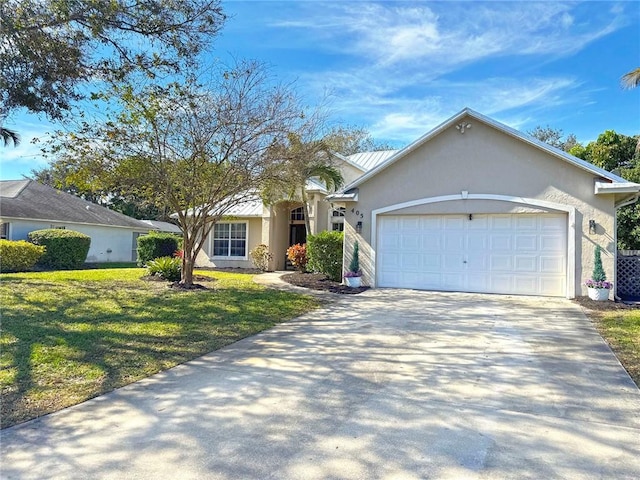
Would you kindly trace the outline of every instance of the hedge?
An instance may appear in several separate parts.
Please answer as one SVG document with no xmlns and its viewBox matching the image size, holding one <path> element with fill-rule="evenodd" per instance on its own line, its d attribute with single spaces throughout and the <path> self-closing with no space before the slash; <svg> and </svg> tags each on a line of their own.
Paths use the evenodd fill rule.
<svg viewBox="0 0 640 480">
<path fill-rule="evenodd" d="M 137 254 L 139 266 L 145 266 L 148 262 L 157 258 L 169 256 L 172 257 L 179 248 L 181 238 L 176 235 L 168 233 L 160 233 L 152 232 L 147 235 L 138 237 L 137 242 Z"/>
<path fill-rule="evenodd" d="M 87 235 L 72 230 L 60 229 L 45 229 L 29 232 L 28 237 L 32 243 L 46 247 L 45 253 L 38 262 L 39 265 L 49 269 L 77 269 L 82 267 L 87 257 L 91 242 L 91 238 Z"/>
<path fill-rule="evenodd" d="M 309 260 L 307 266 L 309 270 L 327 275 L 330 279 L 339 282 L 341 281 L 342 272 L 343 250 L 343 233 L 335 231 L 324 231 L 314 235 L 307 236 L 307 253 Z"/>
<path fill-rule="evenodd" d="M 45 252 L 45 247 L 36 245 L 23 240 L 19 241 L 13 241 L 0 239 L 0 272 L 13 272 L 30 271 Z"/>
</svg>

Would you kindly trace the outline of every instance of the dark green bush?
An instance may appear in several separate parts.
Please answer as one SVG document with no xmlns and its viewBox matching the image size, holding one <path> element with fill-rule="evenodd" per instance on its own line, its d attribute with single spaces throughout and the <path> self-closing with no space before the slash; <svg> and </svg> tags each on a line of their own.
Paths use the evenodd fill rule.
<svg viewBox="0 0 640 480">
<path fill-rule="evenodd" d="M 179 248 L 180 242 L 180 237 L 176 235 L 168 233 L 159 233 L 151 232 L 150 234 L 138 237 L 137 242 L 137 260 L 139 266 L 144 266 L 150 261 L 154 259 L 167 256 L 172 257 Z"/>
<path fill-rule="evenodd" d="M 82 267 L 86 259 L 91 243 L 91 238 L 83 233 L 64 229 L 44 229 L 30 232 L 27 236 L 31 242 L 37 245 L 45 246 L 46 250 L 44 254 L 37 264 L 50 269 L 76 269 Z"/>
<path fill-rule="evenodd" d="M 28 271 L 32 269 L 45 251 L 45 247 L 36 245 L 23 240 L 19 241 L 11 241 L 0 238 L 0 272 L 13 272 Z"/>
<path fill-rule="evenodd" d="M 178 281 L 181 277 L 181 268 L 182 260 L 178 257 L 165 256 L 154 259 L 147 262 L 147 268 L 150 275 L 155 275 L 170 281 Z"/>
<path fill-rule="evenodd" d="M 307 254 L 309 258 L 307 267 L 312 271 L 325 274 L 332 280 L 340 282 L 342 273 L 343 241 L 343 233 L 335 231 L 324 231 L 314 235 L 309 235 L 307 239 Z"/>
</svg>

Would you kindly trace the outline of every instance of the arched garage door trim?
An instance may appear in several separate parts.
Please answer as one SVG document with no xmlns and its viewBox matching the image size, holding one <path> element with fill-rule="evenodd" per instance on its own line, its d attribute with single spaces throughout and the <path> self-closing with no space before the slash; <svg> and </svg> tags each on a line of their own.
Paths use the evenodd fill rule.
<svg viewBox="0 0 640 480">
<path fill-rule="evenodd" d="M 428 204 L 464 200 L 488 200 L 501 201 L 560 211 L 567 213 L 567 275 L 566 294 L 567 298 L 575 298 L 575 241 L 576 235 L 575 221 L 576 209 L 571 206 L 543 200 L 521 197 L 492 194 L 472 194 L 463 192 L 458 194 L 423 198 L 388 206 L 373 210 L 371 215 L 372 227 L 371 243 L 374 254 L 377 250 L 378 231 L 377 227 L 377 217 L 383 214 L 406 208 Z M 376 287 L 378 283 L 377 272 L 377 260 L 374 256 L 375 271 L 374 273 Z"/>
</svg>

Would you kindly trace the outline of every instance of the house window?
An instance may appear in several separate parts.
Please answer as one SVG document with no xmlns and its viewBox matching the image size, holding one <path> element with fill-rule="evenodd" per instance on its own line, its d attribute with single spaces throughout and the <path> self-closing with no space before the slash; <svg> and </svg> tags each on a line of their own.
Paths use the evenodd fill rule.
<svg viewBox="0 0 640 480">
<path fill-rule="evenodd" d="M 247 257 L 246 249 L 247 245 L 247 223 L 218 223 L 214 225 L 213 240 L 213 257 Z"/>
<path fill-rule="evenodd" d="M 299 207 L 297 208 L 292 210 L 290 214 L 290 220 L 293 221 L 303 221 L 305 220 L 303 207 Z"/>
<path fill-rule="evenodd" d="M 0 223 L 0 239 L 9 239 L 9 223 Z"/>
<path fill-rule="evenodd" d="M 344 231 L 344 219 L 346 210 L 343 206 L 339 208 L 333 209 L 332 213 L 331 222 L 331 230 L 334 231 L 340 231 L 340 232 Z"/>
</svg>

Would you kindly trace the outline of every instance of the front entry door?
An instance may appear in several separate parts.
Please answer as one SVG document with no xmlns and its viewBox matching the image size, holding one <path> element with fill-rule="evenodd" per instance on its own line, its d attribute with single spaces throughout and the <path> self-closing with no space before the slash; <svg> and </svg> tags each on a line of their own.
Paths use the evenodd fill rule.
<svg viewBox="0 0 640 480">
<path fill-rule="evenodd" d="M 306 226 L 303 224 L 291 224 L 290 227 L 290 238 L 289 245 L 291 246 L 297 244 L 306 244 Z"/>
</svg>

